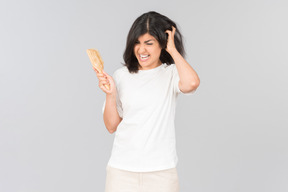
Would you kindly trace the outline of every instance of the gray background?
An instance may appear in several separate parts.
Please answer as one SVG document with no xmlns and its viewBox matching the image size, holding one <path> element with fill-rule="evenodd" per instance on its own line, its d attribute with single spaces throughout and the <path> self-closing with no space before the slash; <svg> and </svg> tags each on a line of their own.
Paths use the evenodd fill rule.
<svg viewBox="0 0 288 192">
<path fill-rule="evenodd" d="M 121 64 L 128 31 L 134 20 L 144 12 L 154 10 L 166 15 L 178 24 L 184 36 L 188 62 L 197 72 L 201 80 L 200 86 L 194 95 L 178 97 L 176 119 L 177 148 L 179 157 L 178 169 L 181 192 L 256 192 L 288 191 L 288 126 L 287 115 L 288 103 L 287 68 L 288 58 L 288 5 L 287 1 L 268 0 L 264 1 L 257 0 L 231 1 L 227 0 L 181 1 L 154 0 L 138 1 L 81 1 L 55 0 L 45 1 L 27 0 L 5 1 L 1 0 L 0 7 L 0 52 L 0 192 L 55 192 L 104 191 L 106 167 L 111 152 L 114 135 L 109 134 L 104 125 L 101 109 L 106 95 L 98 86 L 98 80 L 86 53 L 86 48 L 98 48 L 104 60 L 106 72 L 111 75 Z"/>
</svg>

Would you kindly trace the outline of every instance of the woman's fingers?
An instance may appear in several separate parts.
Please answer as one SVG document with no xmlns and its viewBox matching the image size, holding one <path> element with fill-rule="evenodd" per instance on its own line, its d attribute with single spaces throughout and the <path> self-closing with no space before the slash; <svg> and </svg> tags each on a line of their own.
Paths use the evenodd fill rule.
<svg viewBox="0 0 288 192">
<path fill-rule="evenodd" d="M 109 79 L 108 78 L 109 76 L 103 69 L 102 74 L 99 75 L 99 80 L 100 80 L 105 84 L 109 84 Z"/>
<path fill-rule="evenodd" d="M 106 77 L 110 77 L 109 73 L 108 75 L 104 70 L 102 71 L 103 73 Z"/>
<path fill-rule="evenodd" d="M 109 84 L 109 80 L 107 79 L 103 79 L 98 82 L 101 82 L 103 84 Z"/>
<path fill-rule="evenodd" d="M 111 86 L 108 80 L 107 78 L 107 80 L 103 80 L 99 82 L 99 86 L 106 94 L 111 92 L 111 88 L 109 89 L 107 89 L 107 85 L 110 86 Z"/>
<path fill-rule="evenodd" d="M 176 30 L 176 29 L 173 25 L 172 27 L 172 34 L 174 37 Z"/>
<path fill-rule="evenodd" d="M 100 73 L 96 74 L 98 78 L 102 78 L 103 76 L 103 78 L 107 77 L 103 74 Z"/>
<path fill-rule="evenodd" d="M 95 71 L 97 76 L 99 80 L 99 82 L 98 86 L 107 94 L 109 93 L 109 94 L 114 91 L 114 82 L 112 77 L 103 70 L 102 69 L 102 73 L 99 73 L 93 66 L 93 70 Z M 111 89 L 107 89 L 107 84 L 110 88 Z M 112 85 L 112 90 L 111 88 Z"/>
<path fill-rule="evenodd" d="M 99 87 L 101 88 L 106 86 L 104 85 L 109 85 L 109 83 L 105 82 L 99 82 Z"/>
<path fill-rule="evenodd" d="M 107 76 L 103 73 L 98 73 L 96 74 L 98 78 L 104 77 L 102 78 L 107 78 Z"/>
<path fill-rule="evenodd" d="M 107 90 L 105 86 L 104 85 L 100 85 L 102 86 L 98 86 L 103 90 L 105 91 L 103 92 L 107 92 Z"/>
<path fill-rule="evenodd" d="M 92 67 L 94 71 L 98 74 L 99 73 L 98 70 L 93 67 Z"/>
<path fill-rule="evenodd" d="M 167 30 L 164 32 L 168 34 L 168 38 L 173 38 L 175 34 L 176 30 L 176 29 L 173 25 L 172 28 L 172 32 L 171 30 Z"/>
<path fill-rule="evenodd" d="M 168 34 L 168 39 L 170 37 L 172 32 L 169 30 L 167 30 L 164 32 Z"/>
<path fill-rule="evenodd" d="M 168 35 L 167 43 L 166 47 L 166 51 L 169 53 L 174 50 L 175 50 L 176 46 L 175 48 L 174 36 L 176 31 L 176 29 L 173 25 L 172 27 L 172 32 L 171 30 L 167 30 L 165 31 Z"/>
</svg>

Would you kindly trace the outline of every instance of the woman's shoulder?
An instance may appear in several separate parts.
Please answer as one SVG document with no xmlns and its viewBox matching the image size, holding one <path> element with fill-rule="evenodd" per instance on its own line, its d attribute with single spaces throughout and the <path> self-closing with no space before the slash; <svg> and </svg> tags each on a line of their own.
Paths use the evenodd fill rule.
<svg viewBox="0 0 288 192">
<path fill-rule="evenodd" d="M 118 68 L 117 68 L 114 73 L 123 73 L 128 71 L 127 67 L 126 66 L 122 66 Z"/>
<path fill-rule="evenodd" d="M 173 69 L 177 67 L 176 66 L 173 62 L 173 64 L 168 64 L 164 63 L 164 68 L 167 70 L 175 70 Z"/>
<path fill-rule="evenodd" d="M 122 77 L 121 76 L 128 72 L 128 70 L 126 66 L 123 66 L 118 68 L 114 71 L 113 75 L 113 79 L 114 78 L 118 80 Z"/>
</svg>

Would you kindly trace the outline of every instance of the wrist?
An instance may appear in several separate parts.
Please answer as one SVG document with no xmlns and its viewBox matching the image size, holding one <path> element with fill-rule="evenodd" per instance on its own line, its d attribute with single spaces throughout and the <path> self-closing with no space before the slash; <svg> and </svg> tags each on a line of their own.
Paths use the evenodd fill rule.
<svg viewBox="0 0 288 192">
<path fill-rule="evenodd" d="M 177 50 L 176 48 L 173 48 L 169 50 L 167 48 L 167 52 L 171 55 L 172 59 L 173 57 L 180 54 Z"/>
<path fill-rule="evenodd" d="M 116 99 L 116 93 L 111 92 L 113 93 L 107 93 L 106 95 L 106 99 Z"/>
</svg>

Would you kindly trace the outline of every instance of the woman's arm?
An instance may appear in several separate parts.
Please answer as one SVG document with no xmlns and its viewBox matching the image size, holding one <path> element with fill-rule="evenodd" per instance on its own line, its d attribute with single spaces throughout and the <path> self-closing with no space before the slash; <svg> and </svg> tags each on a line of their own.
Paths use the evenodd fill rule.
<svg viewBox="0 0 288 192">
<path fill-rule="evenodd" d="M 117 129 L 117 127 L 122 120 L 122 119 L 119 115 L 117 109 L 116 99 L 117 97 L 117 91 L 115 83 L 113 77 L 112 77 L 103 70 L 103 73 L 99 73 L 95 68 L 93 68 L 96 73 L 99 80 L 99 86 L 106 94 L 105 108 L 104 109 L 103 117 L 106 128 L 111 134 L 115 132 Z M 110 89 L 108 90 L 106 86 L 105 88 L 106 83 L 110 85 Z"/>
<path fill-rule="evenodd" d="M 174 43 L 174 37 L 176 29 L 175 27 L 172 27 L 172 31 L 168 30 L 165 32 L 168 33 L 168 39 L 166 51 L 170 54 L 174 61 L 179 75 L 180 80 L 179 83 L 179 88 L 182 92 L 187 93 L 197 89 L 200 83 L 200 80 L 196 72 L 182 56 L 177 50 Z"/>
<path fill-rule="evenodd" d="M 104 112 L 103 117 L 106 128 L 111 134 L 115 132 L 117 129 L 117 127 L 122 120 L 122 119 L 119 115 L 117 110 L 116 101 L 116 94 L 118 93 L 114 93 L 112 94 L 106 94 L 106 100 Z"/>
<path fill-rule="evenodd" d="M 196 72 L 195 71 L 189 64 L 181 55 L 177 50 L 175 50 L 170 53 L 176 65 L 177 70 L 179 75 L 180 80 L 179 83 L 179 88 L 183 93 L 187 93 L 192 91 L 196 89 L 199 85 L 200 84 L 200 80 Z"/>
</svg>

